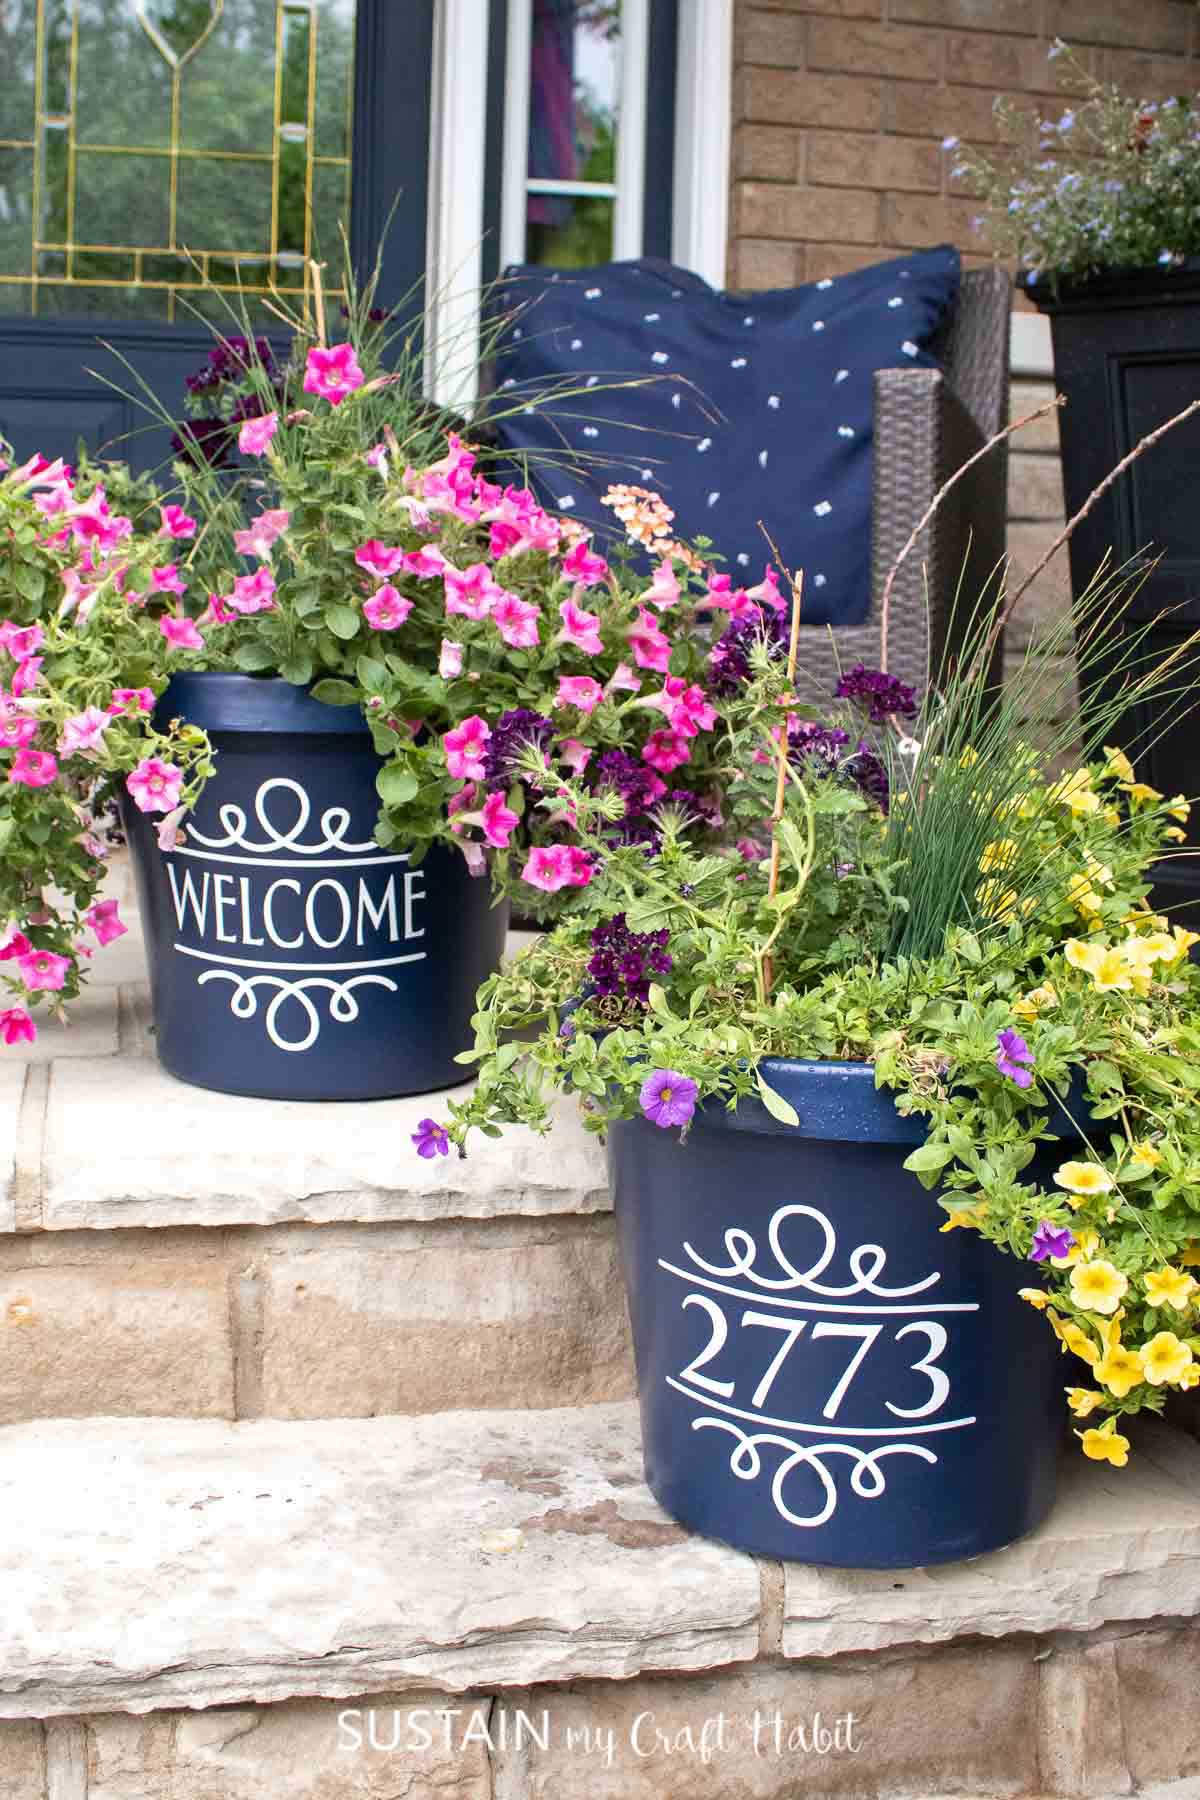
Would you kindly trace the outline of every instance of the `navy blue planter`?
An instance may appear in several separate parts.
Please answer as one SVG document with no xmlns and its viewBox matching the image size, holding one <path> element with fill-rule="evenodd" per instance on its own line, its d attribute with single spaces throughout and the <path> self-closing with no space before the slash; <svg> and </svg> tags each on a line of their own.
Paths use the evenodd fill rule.
<svg viewBox="0 0 1200 1800">
<path fill-rule="evenodd" d="M 491 907 L 488 880 L 470 878 L 461 854 L 436 845 L 414 869 L 406 853 L 386 852 L 372 839 L 379 803 L 374 781 L 381 763 L 359 709 L 327 706 L 283 680 L 203 673 L 175 676 L 158 704 L 157 722 L 181 716 L 207 729 L 217 764 L 175 852 L 158 850 L 155 816 L 142 815 L 126 797 L 121 810 L 134 859 L 149 960 L 159 1058 L 166 1069 L 186 1082 L 231 1093 L 290 1100 L 362 1100 L 417 1093 L 461 1082 L 468 1076 L 452 1059 L 472 1042 L 470 1023 L 478 984 L 499 964 L 507 909 Z"/>
<path fill-rule="evenodd" d="M 943 1234 L 944 1210 L 900 1164 L 925 1133 L 921 1118 L 902 1119 L 866 1064 L 772 1061 L 763 1075 L 799 1111 L 799 1130 L 778 1124 L 756 1100 L 731 1113 L 710 1104 L 697 1113 L 687 1140 L 636 1118 L 610 1128 L 610 1175 L 636 1349 L 647 1482 L 663 1506 L 684 1525 L 742 1549 L 779 1558 L 850 1568 L 905 1568 L 969 1557 L 1004 1546 L 1036 1526 L 1052 1505 L 1063 1425 L 1062 1389 L 1073 1377 L 1044 1318 L 1016 1294 L 1038 1275 L 967 1228 Z M 1045 1153 L 1044 1177 L 1062 1161 L 1062 1149 Z"/>
</svg>

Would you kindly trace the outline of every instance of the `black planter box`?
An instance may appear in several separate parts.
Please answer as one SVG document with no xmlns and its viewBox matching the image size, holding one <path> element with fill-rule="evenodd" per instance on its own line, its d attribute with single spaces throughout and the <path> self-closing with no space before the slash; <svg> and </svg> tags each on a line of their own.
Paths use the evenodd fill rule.
<svg viewBox="0 0 1200 1800">
<path fill-rule="evenodd" d="M 1200 257 L 1176 268 L 1104 271 L 1085 281 L 1041 282 L 1022 288 L 1051 321 L 1056 387 L 1068 399 L 1060 418 L 1066 512 L 1073 517 L 1099 482 L 1148 434 L 1200 395 Z M 1117 566 L 1142 557 L 1150 570 L 1124 613 L 1130 630 L 1152 625 L 1144 647 L 1148 662 L 1161 663 L 1200 623 L 1200 414 L 1141 456 L 1079 525 L 1070 543 L 1071 590 L 1079 597 L 1108 552 Z M 1196 709 L 1175 700 L 1131 708 L 1112 738 L 1138 763 L 1138 776 L 1166 793 L 1200 794 L 1200 723 Z M 1156 886 L 1162 905 L 1200 901 L 1200 860 L 1195 855 L 1163 860 L 1156 869 Z M 1104 668 L 1080 696 L 1084 707 L 1106 685 Z M 1187 847 L 1200 845 L 1198 808 Z"/>
</svg>

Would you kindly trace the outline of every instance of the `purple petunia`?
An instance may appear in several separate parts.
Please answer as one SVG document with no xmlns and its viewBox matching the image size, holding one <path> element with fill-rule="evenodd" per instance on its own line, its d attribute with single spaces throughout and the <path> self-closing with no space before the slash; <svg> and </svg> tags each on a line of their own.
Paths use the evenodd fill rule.
<svg viewBox="0 0 1200 1800">
<path fill-rule="evenodd" d="M 589 977 L 597 996 L 633 1000 L 644 1007 L 648 1002 L 651 977 L 669 974 L 674 964 L 667 948 L 670 933 L 665 929 L 650 933 L 633 933 L 628 930 L 624 913 L 620 913 L 593 929 L 591 936 L 592 953 L 588 966 Z"/>
<path fill-rule="evenodd" d="M 883 671 L 868 669 L 861 662 L 839 679 L 835 697 L 851 699 L 866 709 L 871 723 L 883 723 L 892 715 L 909 718 L 917 714 L 915 689 Z"/>
<path fill-rule="evenodd" d="M 523 752 L 532 746 L 544 752 L 548 749 L 554 734 L 554 726 L 551 720 L 529 709 L 521 708 L 508 711 L 501 715 L 492 729 L 485 753 L 485 782 L 490 789 L 506 789 L 518 777 L 517 763 Z"/>
<path fill-rule="evenodd" d="M 695 1082 L 677 1072 L 669 1070 L 655 1070 L 641 1085 L 639 1102 L 643 1115 L 653 1124 L 665 1130 L 686 1125 L 694 1114 L 698 1089 Z"/>
<path fill-rule="evenodd" d="M 1051 1258 L 1061 1258 L 1066 1256 L 1076 1242 L 1073 1232 L 1067 1227 L 1058 1228 L 1046 1220 L 1042 1220 L 1034 1231 L 1029 1260 L 1041 1262 Z"/>
<path fill-rule="evenodd" d="M 995 1064 L 1000 1073 L 1024 1090 L 1033 1083 L 1032 1069 L 1034 1058 L 1026 1042 L 1015 1030 L 1007 1029 L 997 1033 L 997 1048 Z"/>
<path fill-rule="evenodd" d="M 437 1155 L 445 1155 L 449 1153 L 449 1137 L 446 1128 L 427 1116 L 419 1121 L 416 1132 L 412 1134 L 412 1140 L 420 1157 L 430 1159 Z"/>
</svg>

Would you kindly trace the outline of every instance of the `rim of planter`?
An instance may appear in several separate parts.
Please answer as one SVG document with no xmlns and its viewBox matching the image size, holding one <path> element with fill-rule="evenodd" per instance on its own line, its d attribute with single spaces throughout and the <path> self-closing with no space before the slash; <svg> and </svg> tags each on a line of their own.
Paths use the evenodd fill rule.
<svg viewBox="0 0 1200 1800">
<path fill-rule="evenodd" d="M 740 1101 L 735 1111 L 728 1110 L 720 1100 L 706 1100 L 697 1109 L 692 1127 L 839 1142 L 894 1143 L 915 1146 L 925 1142 L 929 1123 L 923 1114 L 900 1115 L 892 1089 L 875 1087 L 875 1064 L 849 1061 L 765 1058 L 758 1065 L 764 1080 L 796 1109 L 800 1122 L 796 1128 L 775 1119 L 756 1096 Z M 1047 1129 L 1054 1138 L 1075 1137 L 1076 1129 L 1064 1114 L 1056 1114 L 1053 1103 L 1046 1116 Z M 1071 1093 L 1072 1111 L 1078 1114 L 1082 1107 L 1082 1093 Z"/>
<path fill-rule="evenodd" d="M 156 703 L 155 718 L 164 720 L 180 715 L 202 724 L 208 731 L 264 734 L 367 735 L 370 729 L 358 705 L 334 706 L 316 699 L 308 689 L 289 682 L 281 677 L 213 671 L 188 671 L 174 674 Z"/>
<path fill-rule="evenodd" d="M 1133 303 L 1179 299 L 1193 300 L 1200 289 L 1200 257 L 1189 257 L 1180 264 L 1165 267 L 1153 266 L 1104 268 L 1086 276 L 1062 276 L 1055 280 L 1051 274 L 1030 284 L 1018 273 L 1014 286 L 1044 312 L 1102 307 L 1122 300 Z"/>
</svg>

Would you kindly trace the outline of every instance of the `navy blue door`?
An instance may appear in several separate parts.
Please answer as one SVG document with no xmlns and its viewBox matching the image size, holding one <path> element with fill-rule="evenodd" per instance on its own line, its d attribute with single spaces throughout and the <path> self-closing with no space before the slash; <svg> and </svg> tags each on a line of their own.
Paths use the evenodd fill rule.
<svg viewBox="0 0 1200 1800">
<path fill-rule="evenodd" d="M 339 223 L 347 226 L 359 268 L 369 268 L 385 236 L 382 300 L 418 304 L 424 262 L 434 0 L 115 0 L 11 0 L 0 11 L 0 431 L 23 456 L 35 450 L 73 460 L 78 440 L 146 470 L 169 455 L 169 437 L 137 404 L 94 379 L 93 369 L 132 389 L 136 384 L 106 346 L 113 346 L 172 410 L 181 406 L 184 378 L 213 347 L 209 319 L 229 334 L 238 329 L 211 288 L 244 295 L 260 329 L 280 330 L 267 309 L 274 287 L 289 305 L 303 305 L 306 258 L 317 255 L 335 287 L 340 267 Z"/>
</svg>

